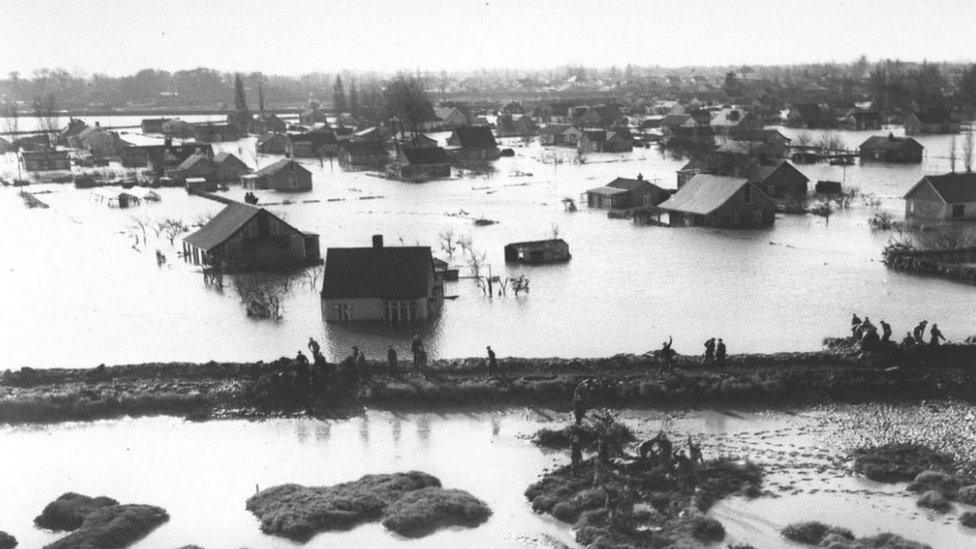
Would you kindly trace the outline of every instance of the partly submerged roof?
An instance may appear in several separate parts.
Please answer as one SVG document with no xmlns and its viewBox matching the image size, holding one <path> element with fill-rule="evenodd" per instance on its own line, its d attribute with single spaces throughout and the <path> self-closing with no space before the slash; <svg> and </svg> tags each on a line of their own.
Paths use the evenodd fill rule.
<svg viewBox="0 0 976 549">
<path fill-rule="evenodd" d="M 450 164 L 450 159 L 444 149 L 440 147 L 419 147 L 417 148 L 404 148 L 402 151 L 410 165 Z"/>
<path fill-rule="evenodd" d="M 472 148 L 477 149 L 498 147 L 493 134 L 488 126 L 461 126 L 454 129 L 454 133 L 460 146 L 465 149 Z"/>
<path fill-rule="evenodd" d="M 297 169 L 310 173 L 307 169 L 298 162 L 289 158 L 284 158 L 260 169 L 256 172 L 258 176 L 271 176 L 275 175 L 282 170 L 286 168 Z"/>
<path fill-rule="evenodd" d="M 910 137 L 897 137 L 890 135 L 888 136 L 872 136 L 860 145 L 860 148 L 866 148 L 870 150 L 896 150 L 909 147 L 921 149 L 924 147 L 917 141 Z"/>
<path fill-rule="evenodd" d="M 767 179 L 782 168 L 785 168 L 786 172 L 792 171 L 797 173 L 807 181 L 810 180 L 791 164 L 788 161 L 782 160 L 772 165 L 764 165 L 759 167 L 749 180 L 754 183 L 760 184 L 766 182 Z"/>
<path fill-rule="evenodd" d="M 920 186 L 926 182 L 928 182 L 943 200 L 948 203 L 961 202 L 971 202 L 976 201 L 976 173 L 952 173 L 941 175 L 931 175 L 923 177 L 913 188 L 907 192 L 904 198 L 909 198 L 916 190 Z"/>
<path fill-rule="evenodd" d="M 600 187 L 592 188 L 586 191 L 588 193 L 602 195 L 613 195 L 625 193 L 629 191 L 626 189 L 607 186 L 602 186 Z"/>
<path fill-rule="evenodd" d="M 415 299 L 429 296 L 429 285 L 434 272 L 430 247 L 364 247 L 360 248 L 328 248 L 326 259 L 322 295 L 324 299 L 373 298 L 393 300 Z"/>
<path fill-rule="evenodd" d="M 747 179 L 706 174 L 698 174 L 685 183 L 671 198 L 659 205 L 660 209 L 702 215 L 709 214 L 728 202 L 743 186 L 749 184 Z"/>
<path fill-rule="evenodd" d="M 229 204 L 208 223 L 194 233 L 185 237 L 184 241 L 196 247 L 207 251 L 223 243 L 238 231 L 249 221 L 261 212 L 261 208 L 236 202 Z"/>
</svg>

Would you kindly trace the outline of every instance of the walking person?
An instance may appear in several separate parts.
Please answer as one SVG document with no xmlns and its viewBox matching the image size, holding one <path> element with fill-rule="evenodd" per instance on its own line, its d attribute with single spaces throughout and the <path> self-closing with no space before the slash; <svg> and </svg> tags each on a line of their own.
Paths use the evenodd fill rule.
<svg viewBox="0 0 976 549">
<path fill-rule="evenodd" d="M 491 376 L 496 375 L 498 370 L 498 365 L 495 353 L 492 349 L 491 346 L 487 346 L 488 362 L 488 375 Z"/>
<path fill-rule="evenodd" d="M 705 350 L 703 364 L 708 365 L 714 362 L 715 358 L 715 350 L 716 342 L 715 338 L 711 338 L 704 342 Z"/>
<path fill-rule="evenodd" d="M 851 327 L 852 339 L 856 341 L 857 339 L 857 331 L 859 326 L 861 325 L 862 321 L 855 313 L 852 317 L 851 322 Z"/>
<path fill-rule="evenodd" d="M 673 337 L 669 336 L 669 340 L 663 343 L 660 353 L 660 357 L 662 365 L 662 371 L 669 371 L 673 369 L 673 356 L 675 353 L 672 348 L 673 341 Z"/>
<path fill-rule="evenodd" d="M 918 344 L 924 344 L 924 334 L 927 323 L 927 321 L 923 320 L 916 326 L 913 332 L 913 336 Z"/>
<path fill-rule="evenodd" d="M 576 425 L 580 425 L 585 417 L 587 409 L 587 396 L 588 398 L 586 380 L 584 380 L 579 382 L 574 390 L 573 397 L 574 420 Z"/>
<path fill-rule="evenodd" d="M 933 322 L 930 332 L 930 347 L 936 347 L 940 345 L 940 339 L 943 343 L 946 339 L 943 335 L 939 329 L 937 324 Z"/>
<path fill-rule="evenodd" d="M 395 374 L 397 370 L 397 363 L 398 361 L 397 352 L 394 346 L 391 343 L 388 348 L 387 355 L 387 362 L 390 375 L 391 374 Z"/>
<path fill-rule="evenodd" d="M 307 346 L 311 353 L 313 357 L 317 356 L 320 351 L 320 344 L 311 337 L 310 336 Z"/>
<path fill-rule="evenodd" d="M 882 331 L 882 336 L 881 341 L 886 344 L 890 342 L 890 340 L 892 333 L 892 329 L 890 324 L 881 319 L 880 324 Z"/>
<path fill-rule="evenodd" d="M 424 347 L 422 342 L 418 335 L 414 335 L 411 346 L 411 350 L 413 357 L 414 367 L 417 368 L 421 367 L 423 365 L 421 361 L 421 355 L 424 351 Z"/>
<path fill-rule="evenodd" d="M 725 365 L 727 357 L 727 350 L 725 345 L 723 339 L 719 338 L 716 348 L 716 361 L 717 365 L 721 366 Z"/>
<path fill-rule="evenodd" d="M 901 341 L 900 346 L 903 351 L 906 351 L 913 348 L 917 345 L 916 339 L 912 333 L 906 332 L 905 338 Z"/>
</svg>

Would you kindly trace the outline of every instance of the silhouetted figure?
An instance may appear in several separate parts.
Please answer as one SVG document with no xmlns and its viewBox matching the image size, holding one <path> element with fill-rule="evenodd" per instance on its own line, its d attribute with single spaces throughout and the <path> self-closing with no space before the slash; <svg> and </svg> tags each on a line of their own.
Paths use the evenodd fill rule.
<svg viewBox="0 0 976 549">
<path fill-rule="evenodd" d="M 902 350 L 908 350 L 914 348 L 917 344 L 916 340 L 912 333 L 906 332 L 905 338 L 901 341 L 900 346 Z"/>
<path fill-rule="evenodd" d="M 882 330 L 882 334 L 881 341 L 886 344 L 890 342 L 890 339 L 892 334 L 892 330 L 890 324 L 889 324 L 883 320 L 880 323 Z"/>
<path fill-rule="evenodd" d="M 300 365 L 304 365 L 306 367 L 310 364 L 307 358 L 302 351 L 299 351 L 296 357 L 296 363 Z"/>
<path fill-rule="evenodd" d="M 312 353 L 313 357 L 319 354 L 320 350 L 320 345 L 310 336 L 307 346 L 311 353 Z"/>
<path fill-rule="evenodd" d="M 914 338 L 918 344 L 924 344 L 924 334 L 927 323 L 927 321 L 923 320 L 914 328 L 913 333 Z"/>
<path fill-rule="evenodd" d="M 930 346 L 935 347 L 939 346 L 940 340 L 944 342 L 946 339 L 943 335 L 939 329 L 937 324 L 933 323 L 931 327 L 930 334 Z"/>
<path fill-rule="evenodd" d="M 673 367 L 673 358 L 674 352 L 672 348 L 673 342 L 673 338 L 669 335 L 669 340 L 663 343 L 660 353 L 660 357 L 662 364 L 662 370 L 671 370 Z"/>
<path fill-rule="evenodd" d="M 570 440 L 571 444 L 571 467 L 573 476 L 578 476 L 580 467 L 582 463 L 582 454 L 580 442 L 578 435 L 572 435 Z"/>
<path fill-rule="evenodd" d="M 498 365 L 495 353 L 490 346 L 487 346 L 488 362 L 488 375 L 496 375 L 498 372 Z"/>
<path fill-rule="evenodd" d="M 726 364 L 727 357 L 727 350 L 725 345 L 723 339 L 719 338 L 716 348 L 716 363 L 721 366 Z"/>
<path fill-rule="evenodd" d="M 662 430 L 655 437 L 641 444 L 639 448 L 640 457 L 644 460 L 654 457 L 657 463 L 670 467 L 673 449 L 673 445 L 668 437 Z"/>
<path fill-rule="evenodd" d="M 396 373 L 398 357 L 397 356 L 397 352 L 394 346 L 392 344 L 388 346 L 387 357 L 387 362 L 390 373 Z"/>
<path fill-rule="evenodd" d="M 699 464 L 704 464 L 703 455 L 700 445 L 693 442 L 690 434 L 687 441 L 689 450 L 689 457 L 692 463 L 696 465 Z"/>
<path fill-rule="evenodd" d="M 861 325 L 862 321 L 855 313 L 852 317 L 851 322 L 851 329 L 852 339 L 857 340 L 857 331 L 859 326 Z"/>
<path fill-rule="evenodd" d="M 413 360 L 415 368 L 420 367 L 423 365 L 421 361 L 421 353 L 425 350 L 422 342 L 418 335 L 414 335 L 411 346 L 411 351 L 413 355 Z"/>
<path fill-rule="evenodd" d="M 705 351 L 703 363 L 706 365 L 713 363 L 715 359 L 715 350 L 716 342 L 715 338 L 710 338 L 704 343 Z"/>
<path fill-rule="evenodd" d="M 578 383 L 573 394 L 573 407 L 575 424 L 580 425 L 585 416 L 587 409 L 587 388 L 585 380 Z"/>
</svg>

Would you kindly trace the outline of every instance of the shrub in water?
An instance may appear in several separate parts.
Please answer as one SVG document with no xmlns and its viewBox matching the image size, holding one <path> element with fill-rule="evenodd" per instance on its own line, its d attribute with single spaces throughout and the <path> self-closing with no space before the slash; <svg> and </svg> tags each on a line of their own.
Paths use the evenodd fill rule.
<svg viewBox="0 0 976 549">
<path fill-rule="evenodd" d="M 790 524 L 781 531 L 781 535 L 792 541 L 812 545 L 817 545 L 829 534 L 834 534 L 849 540 L 854 540 L 853 533 L 848 530 L 835 527 L 831 527 L 822 523 L 814 521 Z"/>
<path fill-rule="evenodd" d="M 722 540 L 725 536 L 724 528 L 720 522 L 712 518 L 706 517 L 696 517 L 694 520 L 692 535 L 697 539 L 707 542 L 717 542 Z"/>
<path fill-rule="evenodd" d="M 942 492 L 935 490 L 930 490 L 923 493 L 917 501 L 917 505 L 934 510 L 940 513 L 945 513 L 949 511 L 951 507 L 951 505 Z"/>
<path fill-rule="evenodd" d="M 86 517 L 99 508 L 118 505 L 116 500 L 103 496 L 93 498 L 85 495 L 70 492 L 62 495 L 45 507 L 40 515 L 34 519 L 35 525 L 39 527 L 57 531 L 72 531 L 80 527 Z"/>
<path fill-rule="evenodd" d="M 0 531 L 0 549 L 14 549 L 18 544 L 17 540 L 11 535 L 5 532 Z"/>
<path fill-rule="evenodd" d="M 908 490 L 918 493 L 920 493 L 932 490 L 937 491 L 947 497 L 952 497 L 955 493 L 958 487 L 958 481 L 952 476 L 946 473 L 938 471 L 924 471 L 916 476 L 913 482 L 908 485 Z"/>
<path fill-rule="evenodd" d="M 976 512 L 966 511 L 960 517 L 960 523 L 965 526 L 969 528 L 976 528 Z"/>
<path fill-rule="evenodd" d="M 79 528 L 67 536 L 51 544 L 47 545 L 45 549 L 121 549 L 144 537 L 150 532 L 169 519 L 168 514 L 161 508 L 149 505 L 116 505 L 99 508 L 87 516 Z"/>
<path fill-rule="evenodd" d="M 944 453 L 938 452 L 926 446 L 912 443 L 892 443 L 879 446 L 860 448 L 853 452 L 855 470 L 873 480 L 880 482 L 895 482 L 910 481 L 925 470 L 943 471 L 951 469 L 953 462 L 953 458 Z"/>
<path fill-rule="evenodd" d="M 485 503 L 465 491 L 432 487 L 409 492 L 392 504 L 386 511 L 387 515 L 382 524 L 387 528 L 407 537 L 422 537 L 442 527 L 455 526 L 475 527 L 486 521 L 492 512 Z"/>
<path fill-rule="evenodd" d="M 976 505 L 976 485 L 968 485 L 958 489 L 955 496 L 955 499 L 960 502 L 970 505 Z"/>
</svg>

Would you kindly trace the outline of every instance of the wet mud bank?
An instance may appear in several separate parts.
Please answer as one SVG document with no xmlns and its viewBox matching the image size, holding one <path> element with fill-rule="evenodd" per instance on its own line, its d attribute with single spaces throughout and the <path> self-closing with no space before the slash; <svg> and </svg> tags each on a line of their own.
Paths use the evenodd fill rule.
<svg viewBox="0 0 976 549">
<path fill-rule="evenodd" d="M 267 363 L 155 363 L 82 369 L 8 370 L 0 374 L 0 423 L 53 422 L 149 415 L 174 415 L 194 419 L 304 415 L 324 417 L 344 416 L 367 407 L 386 409 L 448 409 L 459 406 L 542 406 L 568 410 L 576 384 L 590 378 L 589 406 L 646 407 L 813 405 L 827 403 L 900 402 L 952 398 L 969 402 L 976 396 L 976 345 L 947 345 L 936 348 L 918 348 L 906 353 L 893 349 L 873 354 L 840 347 L 818 352 L 735 355 L 723 366 L 702 366 L 700 357 L 678 356 L 668 369 L 650 355 L 621 355 L 596 359 L 499 359 L 500 374 L 489 376 L 483 359 L 438 360 L 418 372 L 403 362 L 392 372 L 385 363 L 369 362 L 364 369 L 337 364 L 303 365 L 286 358 Z"/>
</svg>

